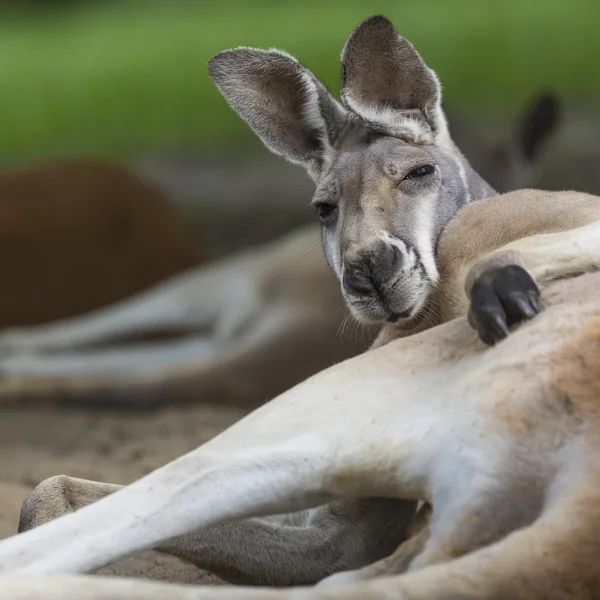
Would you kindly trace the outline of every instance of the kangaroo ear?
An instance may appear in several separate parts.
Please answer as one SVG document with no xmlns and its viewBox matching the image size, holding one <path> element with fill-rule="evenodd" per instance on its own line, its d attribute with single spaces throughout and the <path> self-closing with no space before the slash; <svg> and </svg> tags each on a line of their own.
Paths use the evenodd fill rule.
<svg viewBox="0 0 600 600">
<path fill-rule="evenodd" d="M 518 147 L 525 159 L 532 163 L 536 160 L 543 145 L 559 125 L 561 118 L 561 106 L 557 97 L 551 93 L 545 93 L 537 97 L 518 122 L 516 130 L 516 139 Z"/>
<path fill-rule="evenodd" d="M 394 135 L 412 134 L 422 138 L 422 142 L 430 144 L 438 133 L 447 133 L 447 125 L 441 106 L 441 86 L 436 74 L 427 67 L 411 43 L 396 32 L 391 22 L 383 16 L 373 16 L 362 22 L 348 38 L 341 57 L 343 70 L 342 97 L 344 104 L 372 127 Z"/>
<path fill-rule="evenodd" d="M 263 50 L 251 48 L 236 48 L 219 53 L 208 61 L 208 73 L 231 107 L 244 119 L 268 148 L 292 162 L 304 165 L 313 178 L 317 179 L 330 159 L 335 141 L 347 115 L 341 105 L 332 97 L 323 84 L 294 58 L 278 50 Z"/>
</svg>

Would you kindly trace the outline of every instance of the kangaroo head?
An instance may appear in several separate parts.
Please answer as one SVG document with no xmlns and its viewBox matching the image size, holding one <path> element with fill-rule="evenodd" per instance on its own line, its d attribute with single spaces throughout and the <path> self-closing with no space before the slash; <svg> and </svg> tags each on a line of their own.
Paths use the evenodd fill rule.
<svg viewBox="0 0 600 600">
<path fill-rule="evenodd" d="M 437 242 L 445 225 L 466 202 L 494 194 L 494 190 L 476 174 L 450 138 L 446 119 L 441 107 L 440 83 L 434 72 L 427 67 L 411 43 L 396 33 L 390 20 L 377 15 L 362 22 L 349 37 L 342 52 L 342 106 L 333 98 L 324 85 L 295 59 L 282 51 L 239 48 L 219 53 L 208 62 L 209 74 L 233 109 L 248 123 L 268 148 L 291 161 L 304 165 L 317 185 L 313 201 L 321 222 L 323 246 L 329 265 L 340 282 L 345 301 L 356 318 L 367 321 L 397 321 L 414 317 L 425 303 L 438 278 L 435 255 Z"/>
</svg>

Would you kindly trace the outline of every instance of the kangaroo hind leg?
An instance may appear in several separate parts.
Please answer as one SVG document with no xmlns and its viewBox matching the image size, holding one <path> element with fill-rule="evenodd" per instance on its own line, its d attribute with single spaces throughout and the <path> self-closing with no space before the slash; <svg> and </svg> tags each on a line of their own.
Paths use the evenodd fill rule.
<svg viewBox="0 0 600 600">
<path fill-rule="evenodd" d="M 246 517 L 278 514 L 314 507 L 335 498 L 324 490 L 328 468 L 332 461 L 326 443 L 319 443 L 320 438 L 302 436 L 288 442 L 265 444 L 258 447 L 248 446 L 233 450 L 227 444 L 219 450 L 214 450 L 213 445 L 219 438 L 163 467 L 136 482 L 76 511 L 18 535 L 0 542 L 0 568 L 5 571 L 48 572 L 87 572 L 138 551 L 157 547 L 169 540 L 200 528 Z M 99 490 L 104 494 L 113 490 Z"/>
</svg>

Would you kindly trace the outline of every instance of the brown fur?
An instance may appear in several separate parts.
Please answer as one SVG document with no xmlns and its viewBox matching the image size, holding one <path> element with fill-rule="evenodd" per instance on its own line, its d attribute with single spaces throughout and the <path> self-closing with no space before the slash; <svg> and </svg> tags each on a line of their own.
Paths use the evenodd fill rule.
<svg viewBox="0 0 600 600">
<path fill-rule="evenodd" d="M 600 414 L 600 314 L 587 322 L 575 343 L 567 349 L 563 349 L 561 353 L 556 358 L 557 365 L 555 378 L 553 384 L 566 410 L 579 422 L 585 420 L 589 424 L 591 418 L 596 422 Z"/>
<path fill-rule="evenodd" d="M 199 264 L 204 255 L 193 233 L 162 194 L 121 167 L 92 160 L 70 160 L 0 175 L 0 238 L 3 244 L 0 259 L 0 278 L 7 293 L 0 295 L 0 327 L 42 323 L 84 313 L 123 299 L 141 291 L 172 275 Z"/>
</svg>

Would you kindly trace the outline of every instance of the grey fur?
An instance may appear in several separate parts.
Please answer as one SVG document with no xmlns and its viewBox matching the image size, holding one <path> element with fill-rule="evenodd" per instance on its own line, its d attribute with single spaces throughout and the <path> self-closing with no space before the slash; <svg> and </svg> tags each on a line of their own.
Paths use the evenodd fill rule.
<svg viewBox="0 0 600 600">
<path fill-rule="evenodd" d="M 418 315 L 437 279 L 434 248 L 445 225 L 465 203 L 496 193 L 473 169 L 451 139 L 441 104 L 441 86 L 435 73 L 427 67 L 411 43 L 397 34 L 389 20 L 379 15 L 363 21 L 349 37 L 342 53 L 344 110 L 312 73 L 296 60 L 280 52 L 240 48 L 219 53 L 208 62 L 209 73 L 231 106 L 246 120 L 266 146 L 290 160 L 304 164 L 317 184 L 313 202 L 319 208 L 331 209 L 331 216 L 322 220 L 323 247 L 331 269 L 342 284 L 342 293 L 355 318 L 365 321 L 410 321 Z M 434 171 L 421 179 L 405 179 L 416 169 L 424 166 Z"/>
</svg>

